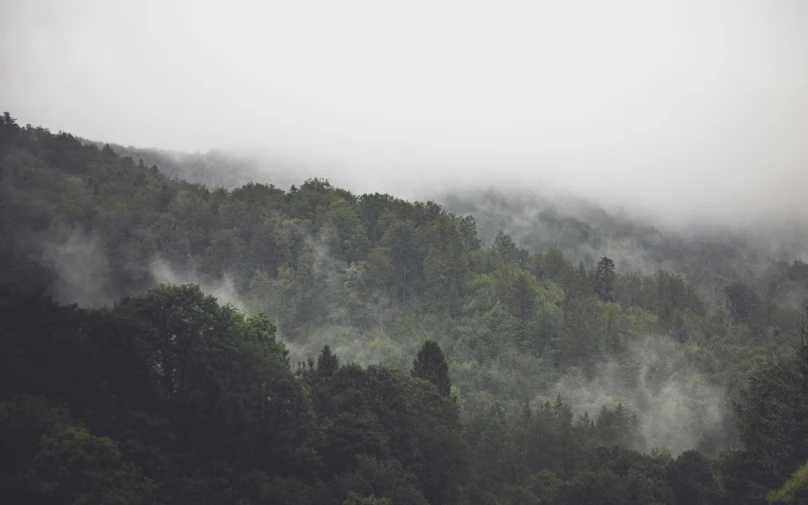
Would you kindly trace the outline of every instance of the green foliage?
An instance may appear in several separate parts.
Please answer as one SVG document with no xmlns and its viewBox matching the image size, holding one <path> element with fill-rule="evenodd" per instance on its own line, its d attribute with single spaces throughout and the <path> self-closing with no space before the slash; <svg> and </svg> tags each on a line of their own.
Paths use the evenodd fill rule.
<svg viewBox="0 0 808 505">
<path fill-rule="evenodd" d="M 476 503 L 761 503 L 807 460 L 805 350 L 767 360 L 762 358 L 798 335 L 795 311 L 783 304 L 806 284 L 808 269 L 799 260 L 743 275 L 739 255 L 722 246 L 671 239 L 654 230 L 587 213 L 589 222 L 545 209 L 524 220 L 529 231 L 519 230 L 511 216 L 524 205 L 516 199 L 495 202 L 510 213 L 480 213 L 475 205 L 450 200 L 481 218 L 451 214 L 435 202 L 413 203 L 380 193 L 356 195 L 316 178 L 285 191 L 269 184 L 239 184 L 216 171 L 216 154 L 175 160 L 161 153 L 86 144 L 71 135 L 18 124 L 8 113 L 0 121 L 0 226 L 6 239 L 0 245 L 0 488 L 9 503 Z M 730 432 L 717 404 L 724 391 L 737 401 L 738 440 Z M 659 443 L 701 448 L 712 455 L 731 446 L 716 462 L 694 451 L 643 454 Z M 610 245 L 634 242 L 646 257 L 632 257 L 632 249 Z M 675 440 L 654 432 L 664 423 Z M 293 373 L 289 349 L 301 364 Z M 199 183 L 216 181 L 214 190 Z"/>
<path fill-rule="evenodd" d="M 668 465 L 668 478 L 677 504 L 698 503 L 708 505 L 721 503 L 721 491 L 715 477 L 715 471 L 712 463 L 702 454 L 696 451 L 690 450 L 679 455 L 677 459 Z"/>
<path fill-rule="evenodd" d="M 156 482 L 144 476 L 141 468 L 124 460 L 118 443 L 107 437 L 94 436 L 67 414 L 65 410 L 53 405 L 46 398 L 21 395 L 0 404 L 0 426 L 4 435 L 0 443 L 0 451 L 3 455 L 0 498 L 5 502 L 68 503 L 77 505 L 95 503 L 130 504 L 163 503 L 165 498 Z"/>
<path fill-rule="evenodd" d="M 754 315 L 757 310 L 760 303 L 759 297 L 753 289 L 741 282 L 735 282 L 724 288 L 729 316 L 733 323 L 747 322 Z"/>
<path fill-rule="evenodd" d="M 767 502 L 771 504 L 782 503 L 794 503 L 798 495 L 802 493 L 808 486 L 808 463 L 799 467 L 785 483 L 778 489 L 770 491 L 766 497 Z"/>
<path fill-rule="evenodd" d="M 618 404 L 613 410 L 604 405 L 599 414 L 595 426 L 595 431 L 601 445 L 608 447 L 615 446 L 629 447 L 642 450 L 646 447 L 640 429 L 639 420 L 637 416 L 626 411 L 622 404 Z"/>
<path fill-rule="evenodd" d="M 391 499 L 386 498 L 378 498 L 372 495 L 366 497 L 362 497 L 354 492 L 350 492 L 347 499 L 343 503 L 343 505 L 392 505 Z"/>
<path fill-rule="evenodd" d="M 341 366 L 326 346 L 313 374 L 292 374 L 286 349 L 274 339 L 274 328 L 262 314 L 249 317 L 229 306 L 220 306 L 196 286 L 160 286 L 143 295 L 124 299 L 113 308 L 82 312 L 43 333 L 40 354 L 26 353 L 27 334 L 11 331 L 17 321 L 4 319 L 0 329 L 4 339 L 3 370 L 12 370 L 16 381 L 3 384 L 2 397 L 22 393 L 16 400 L 0 403 L 2 463 L 11 499 L 39 496 L 46 503 L 158 503 L 166 497 L 170 503 L 189 503 L 204 495 L 227 501 L 256 496 L 277 499 L 299 494 L 312 503 L 329 503 L 329 492 L 315 484 L 319 481 L 333 483 L 342 502 L 349 491 L 398 503 L 444 503 L 461 492 L 468 478 L 468 456 L 460 431 L 457 403 L 439 394 L 434 387 L 401 371 L 379 367 Z M 46 375 L 32 364 L 41 359 L 50 362 L 61 338 L 82 350 L 82 366 L 57 369 Z M 26 314 L 44 323 L 64 310 L 34 298 Z M 95 396 L 79 401 L 61 383 L 83 381 L 87 373 L 85 396 L 95 390 Z M 73 412 L 87 427 L 47 400 L 23 393 L 34 389 L 56 401 L 68 401 Z M 5 301 L 19 303 L 12 294 Z"/>
<path fill-rule="evenodd" d="M 153 481 L 144 478 L 138 468 L 122 461 L 121 454 L 115 442 L 109 438 L 92 436 L 85 429 L 72 426 L 64 426 L 57 424 L 51 433 L 44 435 L 40 443 L 40 450 L 31 462 L 33 472 L 39 481 L 39 490 L 49 501 L 79 505 L 98 503 L 120 504 L 155 503 L 162 500 L 156 495 L 157 490 Z"/>
<path fill-rule="evenodd" d="M 808 349 L 804 340 L 793 353 L 776 357 L 758 367 L 750 374 L 747 386 L 735 407 L 738 425 L 739 439 L 744 443 L 744 450 L 739 457 L 744 466 L 744 472 L 748 481 L 760 494 L 763 490 L 781 487 L 808 457 L 808 447 L 805 442 L 808 438 L 808 425 L 805 421 L 808 392 Z"/>
</svg>

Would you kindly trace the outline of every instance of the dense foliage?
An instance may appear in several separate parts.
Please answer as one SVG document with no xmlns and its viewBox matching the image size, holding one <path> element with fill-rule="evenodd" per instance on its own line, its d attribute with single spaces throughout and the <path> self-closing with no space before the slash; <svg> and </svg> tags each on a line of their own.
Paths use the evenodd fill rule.
<svg viewBox="0 0 808 505">
<path fill-rule="evenodd" d="M 730 278 L 717 302 L 700 284 L 660 268 L 649 274 L 618 257 L 582 258 L 556 247 L 527 249 L 500 231 L 483 247 L 473 218 L 451 214 L 434 202 L 412 203 L 382 194 L 355 195 L 316 178 L 285 191 L 271 185 L 249 184 L 227 191 L 168 177 L 157 168 L 65 134 L 17 124 L 7 113 L 0 122 L 1 265 L 0 336 L 0 494 L 9 503 L 499 503 L 758 503 L 769 497 L 800 500 L 799 468 L 807 461 L 804 407 L 808 398 L 808 350 L 787 350 L 800 336 L 797 311 L 778 302 L 778 288 L 763 292 L 745 276 Z M 787 282 L 801 284 L 801 263 L 793 262 Z"/>
<path fill-rule="evenodd" d="M 505 231 L 522 247 L 531 252 L 541 252 L 553 247 L 560 248 L 571 261 L 592 264 L 604 256 L 612 258 L 618 271 L 634 271 L 650 275 L 660 268 L 670 273 L 678 274 L 700 288 L 705 299 L 713 303 L 724 303 L 724 291 L 733 281 L 741 281 L 777 304 L 799 307 L 808 295 L 808 231 L 802 224 L 769 222 L 766 227 L 749 228 L 748 223 L 741 223 L 741 230 L 705 225 L 694 228 L 675 221 L 660 228 L 654 219 L 634 209 L 611 212 L 571 195 L 555 194 L 546 188 L 503 191 L 492 188 L 484 191 L 465 192 L 446 195 L 441 200 L 451 212 L 475 217 L 482 243 L 491 243 L 498 232 Z"/>
</svg>

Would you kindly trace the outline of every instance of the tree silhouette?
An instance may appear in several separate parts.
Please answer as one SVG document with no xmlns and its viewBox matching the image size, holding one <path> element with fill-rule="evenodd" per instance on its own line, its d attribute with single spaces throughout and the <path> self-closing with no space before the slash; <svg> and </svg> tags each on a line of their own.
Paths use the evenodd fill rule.
<svg viewBox="0 0 808 505">
<path fill-rule="evenodd" d="M 602 301 L 613 301 L 613 284 L 615 277 L 614 264 L 612 260 L 604 256 L 598 263 L 594 281 L 594 291 Z"/>
<path fill-rule="evenodd" d="M 446 362 L 444 354 L 437 342 L 431 340 L 427 340 L 420 349 L 413 363 L 412 375 L 417 378 L 421 378 L 433 383 L 437 388 L 439 393 L 444 396 L 449 396 L 451 387 L 448 371 L 448 366 Z"/>
<path fill-rule="evenodd" d="M 317 361 L 317 372 L 322 376 L 332 376 L 339 368 L 339 358 L 333 353 L 328 345 L 325 344 Z"/>
</svg>

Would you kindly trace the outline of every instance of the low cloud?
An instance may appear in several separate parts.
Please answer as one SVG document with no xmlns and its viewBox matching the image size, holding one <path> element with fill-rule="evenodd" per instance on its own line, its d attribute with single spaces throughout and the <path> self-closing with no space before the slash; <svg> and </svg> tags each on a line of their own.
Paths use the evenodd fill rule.
<svg viewBox="0 0 808 505">
<path fill-rule="evenodd" d="M 621 359 L 611 359 L 601 364 L 592 379 L 586 379 L 578 369 L 571 369 L 552 387 L 551 394 L 561 394 L 579 415 L 587 412 L 594 418 L 603 406 L 613 407 L 620 403 L 638 415 L 648 449 L 660 446 L 669 449 L 674 456 L 682 452 L 702 445 L 709 447 L 712 439 L 728 437 L 725 422 L 730 412 L 725 388 L 711 383 L 693 367 L 687 363 L 683 349 L 668 339 L 648 336 L 635 342 Z"/>
</svg>

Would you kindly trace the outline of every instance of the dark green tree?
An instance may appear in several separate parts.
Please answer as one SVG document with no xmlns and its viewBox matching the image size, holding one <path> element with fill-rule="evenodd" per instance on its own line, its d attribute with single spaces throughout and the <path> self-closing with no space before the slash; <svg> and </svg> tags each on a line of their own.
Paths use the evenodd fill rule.
<svg viewBox="0 0 808 505">
<path fill-rule="evenodd" d="M 34 457 L 32 464 L 43 500 L 38 503 L 69 503 L 73 504 L 96 503 L 123 504 L 155 504 L 163 501 L 154 482 L 142 475 L 139 468 L 124 462 L 117 443 L 109 438 L 92 436 L 85 428 L 57 424 L 52 432 L 42 436 L 39 453 Z"/>
<path fill-rule="evenodd" d="M 317 371 L 319 375 L 326 377 L 332 376 L 339 368 L 339 358 L 333 353 L 328 345 L 324 345 L 324 346 L 317 361 Z"/>
<path fill-rule="evenodd" d="M 697 451 L 691 450 L 684 452 L 667 467 L 668 480 L 678 505 L 691 504 L 699 504 L 710 505 L 720 503 L 720 489 L 713 473 L 710 460 Z"/>
<path fill-rule="evenodd" d="M 614 300 L 613 291 L 613 286 L 615 277 L 614 262 L 609 258 L 605 256 L 598 262 L 594 278 L 594 290 L 601 300 L 609 302 Z"/>
<path fill-rule="evenodd" d="M 447 363 L 443 352 L 438 343 L 431 340 L 426 340 L 422 346 L 413 362 L 413 367 L 411 372 L 414 377 L 421 378 L 433 383 L 437 388 L 439 393 L 444 396 L 449 396 L 451 389 Z"/>
<path fill-rule="evenodd" d="M 752 493 L 761 499 L 765 491 L 779 488 L 808 458 L 808 366 L 808 343 L 804 332 L 803 339 L 793 354 L 775 358 L 751 371 L 747 385 L 735 407 L 739 438 L 745 449 L 726 461 L 728 480 L 732 482 L 746 483 L 733 494 Z"/>
</svg>

